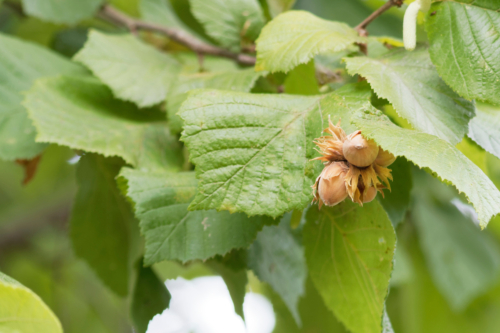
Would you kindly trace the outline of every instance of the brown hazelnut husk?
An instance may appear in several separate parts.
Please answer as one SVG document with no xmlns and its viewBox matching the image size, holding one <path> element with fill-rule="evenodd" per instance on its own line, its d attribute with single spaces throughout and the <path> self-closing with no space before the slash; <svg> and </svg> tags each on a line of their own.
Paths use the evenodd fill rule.
<svg viewBox="0 0 500 333">
<path fill-rule="evenodd" d="M 362 205 L 373 200 L 379 191 L 383 196 L 383 189 L 390 189 L 389 180 L 392 180 L 391 170 L 386 167 L 395 161 L 394 155 L 382 149 L 372 140 L 368 140 L 362 136 L 359 130 L 347 135 L 340 126 L 340 120 L 336 126 L 329 120 L 329 127 L 323 131 L 327 134 L 314 141 L 322 155 L 314 159 L 322 161 L 326 165 L 313 186 L 313 202 L 318 201 L 320 209 L 323 204 L 333 206 L 350 197 L 352 201 Z"/>
<path fill-rule="evenodd" d="M 375 161 L 376 164 L 381 166 L 383 167 L 387 167 L 393 163 L 396 159 L 396 157 L 392 154 L 391 153 L 380 148 L 380 149 L 376 158 Z"/>
</svg>

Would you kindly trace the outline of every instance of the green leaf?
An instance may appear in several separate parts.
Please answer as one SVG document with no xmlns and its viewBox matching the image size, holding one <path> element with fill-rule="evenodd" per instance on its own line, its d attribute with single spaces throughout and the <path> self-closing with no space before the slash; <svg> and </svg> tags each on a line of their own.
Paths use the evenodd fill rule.
<svg viewBox="0 0 500 333">
<path fill-rule="evenodd" d="M 358 74 L 366 78 L 379 97 L 386 98 L 395 108 L 399 115 L 407 119 L 414 128 L 427 133 L 435 135 L 453 144 L 460 142 L 468 130 L 468 123 L 474 115 L 474 104 L 462 98 L 450 89 L 439 76 L 430 58 L 426 47 L 420 47 L 410 52 L 403 49 L 398 49 L 376 58 L 360 57 L 344 58 L 349 74 Z"/>
<path fill-rule="evenodd" d="M 412 188 L 412 183 L 411 164 L 402 157 L 400 157 L 389 167 L 392 171 L 392 175 L 394 180 L 391 184 L 391 191 L 384 191 L 384 197 L 377 195 L 378 200 L 386 212 L 395 229 L 398 224 L 404 220 L 407 211 L 410 203 L 410 192 Z"/>
<path fill-rule="evenodd" d="M 183 262 L 198 259 L 204 260 L 217 255 L 223 255 L 234 248 L 244 248 L 250 245 L 263 225 L 271 223 L 271 219 L 264 217 L 257 217 L 249 218 L 243 214 L 230 214 L 226 212 L 218 212 L 214 210 L 189 212 L 187 209 L 197 189 L 197 181 L 193 172 L 170 173 L 166 172 L 145 172 L 124 168 L 120 175 L 126 179 L 128 187 L 127 195 L 135 204 L 135 213 L 140 222 L 141 230 L 146 240 L 145 264 L 149 265 L 164 260 L 179 260 Z"/>
<path fill-rule="evenodd" d="M 115 179 L 124 161 L 118 158 L 108 159 L 96 154 L 87 154 L 82 157 L 77 166 L 77 181 L 79 188 L 72 211 L 70 223 L 70 234 L 75 254 L 86 261 L 108 287 L 119 295 L 124 296 L 128 294 L 129 266 L 130 236 L 131 225 L 136 222 L 128 203 L 118 190 Z"/>
<path fill-rule="evenodd" d="M 108 35 L 91 29 L 87 42 L 83 49 L 75 55 L 74 59 L 86 65 L 99 79 L 110 87 L 116 97 L 125 100 L 134 102 L 141 107 L 151 106 L 164 100 L 178 74 L 180 64 L 173 56 L 161 52 L 153 47 L 142 42 L 136 37 L 132 35 Z"/>
<path fill-rule="evenodd" d="M 171 296 L 165 285 L 158 277 L 155 273 L 152 268 L 142 266 L 142 259 L 137 266 L 138 275 L 135 284 L 131 304 L 131 318 L 138 333 L 145 333 L 150 321 L 155 315 L 163 312 L 169 305 L 171 298 Z"/>
<path fill-rule="evenodd" d="M 141 0 L 139 7 L 142 19 L 149 22 L 173 28 L 177 28 L 187 32 L 190 34 L 202 39 L 199 35 L 186 25 L 177 15 L 171 5 L 170 0 Z"/>
<path fill-rule="evenodd" d="M 243 304 L 246 293 L 246 286 L 248 282 L 247 273 L 245 267 L 241 262 L 242 258 L 240 258 L 241 253 L 237 251 L 231 253 L 227 256 L 221 259 L 213 260 L 207 262 L 207 265 L 214 271 L 222 277 L 227 287 L 234 305 L 235 313 L 239 315 L 244 320 Z"/>
<path fill-rule="evenodd" d="M 41 333 L 62 333 L 63 331 L 60 322 L 46 304 L 37 295 L 27 288 L 8 276 L 0 272 L 0 299 L 2 300 L 0 304 L 0 331 L 4 332 Z"/>
<path fill-rule="evenodd" d="M 426 18 L 426 27 L 430 44 L 430 54 L 439 74 L 446 82 L 450 86 L 462 96 L 468 99 L 476 99 L 500 104 L 500 59 L 498 55 L 500 48 L 500 4 L 496 1 L 485 0 L 481 1 L 452 1 L 434 2 Z"/>
<path fill-rule="evenodd" d="M 272 303 L 276 319 L 276 324 L 273 333 L 327 333 L 347 333 L 343 325 L 337 320 L 332 312 L 326 307 L 322 298 L 319 294 L 309 277 L 305 284 L 305 294 L 299 299 L 299 310 L 302 321 L 301 329 L 298 327 L 292 315 L 280 296 L 276 293 L 268 286 L 264 285 L 264 290 L 265 294 Z"/>
<path fill-rule="evenodd" d="M 5 160 L 24 159 L 30 159 L 42 152 L 47 145 L 35 142 L 35 129 L 28 117 L 25 109 L 21 104 L 23 92 L 31 87 L 34 81 L 39 77 L 63 74 L 85 74 L 85 69 L 40 46 L 0 34 L 0 70 L 2 77 L 0 84 L 0 158 Z"/>
<path fill-rule="evenodd" d="M 307 276 L 307 270 L 302 246 L 295 240 L 290 227 L 290 223 L 291 213 L 285 215 L 279 226 L 266 226 L 257 236 L 257 238 L 248 250 L 248 267 L 252 269 L 260 281 L 267 282 L 281 297 L 292 314 L 296 322 L 300 325 L 301 321 L 298 309 L 298 303 L 299 299 L 304 293 L 304 287 Z"/>
<path fill-rule="evenodd" d="M 267 0 L 268 8 L 269 6 L 269 11 L 271 15 L 273 18 L 285 11 L 290 10 L 293 6 L 295 4 L 296 0 Z"/>
<path fill-rule="evenodd" d="M 416 186 L 414 196 L 414 206 L 412 210 L 412 218 L 417 228 L 421 249 L 424 255 L 432 277 L 437 287 L 445 297 L 454 311 L 462 311 L 476 297 L 482 294 L 496 283 L 500 267 L 500 257 L 497 246 L 491 238 L 484 232 L 480 231 L 471 219 L 463 215 L 449 200 L 448 195 L 440 196 L 440 192 L 448 190 L 452 195 L 454 191 L 422 171 L 414 172 Z"/>
<path fill-rule="evenodd" d="M 189 91 L 194 89 L 207 88 L 232 91 L 250 92 L 256 81 L 263 73 L 256 73 L 252 68 L 241 70 L 232 70 L 217 72 L 206 72 L 185 74 L 181 74 L 173 88 L 171 89 L 167 99 L 167 106 L 169 125 L 172 131 L 176 133 L 181 132 L 182 128 L 182 121 L 177 114 L 181 105 L 186 99 Z"/>
<path fill-rule="evenodd" d="M 182 139 L 189 149 L 191 161 L 196 165 L 197 177 L 201 180 L 198 192 L 190 206 L 190 210 L 208 209 L 227 210 L 231 212 L 241 211 L 251 215 L 268 215 L 277 217 L 293 209 L 301 210 L 309 203 L 312 197 L 311 186 L 320 170 L 321 165 L 310 161 L 316 154 L 312 140 L 320 135 L 327 123 L 330 114 L 342 117 L 366 102 L 366 90 L 349 87 L 326 96 L 310 97 L 287 95 L 253 94 L 208 90 L 192 92 L 183 104 L 179 113 L 185 124 Z M 347 124 L 346 129 L 353 129 Z"/>
<path fill-rule="evenodd" d="M 319 93 L 318 83 L 316 79 L 316 71 L 314 61 L 311 61 L 306 64 L 299 65 L 289 72 L 284 82 L 284 91 L 289 94 L 308 95 L 315 95 Z"/>
<path fill-rule="evenodd" d="M 235 50 L 239 50 L 245 38 L 253 42 L 258 36 L 264 24 L 264 19 L 262 10 L 257 0 L 190 0 L 191 10 L 196 19 L 204 25 L 205 31 L 208 35 L 217 41 L 223 46 Z"/>
<path fill-rule="evenodd" d="M 41 1 L 37 0 L 22 0 L 23 8 L 26 14 L 40 18 L 40 19 L 56 23 L 73 25 L 85 19 L 91 18 L 95 13 L 103 2 L 103 0 L 66 0 L 62 1 L 58 0 L 45 0 Z"/>
<path fill-rule="evenodd" d="M 396 239 L 392 225 L 380 204 L 376 200 L 361 207 L 347 200 L 336 207 L 323 207 L 320 212 L 316 206 L 311 206 L 306 215 L 307 222 L 304 228 L 304 245 L 310 275 L 319 292 L 322 296 L 328 308 L 333 311 L 338 319 L 343 322 L 347 329 L 355 333 L 377 333 L 381 332 L 384 303 L 388 288 Z"/>
<path fill-rule="evenodd" d="M 442 180 L 451 182 L 459 191 L 464 193 L 477 211 L 481 227 L 485 228 L 491 218 L 500 212 L 500 193 L 488 177 L 472 162 L 453 146 L 447 142 L 432 135 L 399 127 L 391 123 L 389 119 L 378 111 L 368 111 L 359 112 L 351 118 L 366 137 L 373 139 L 384 149 L 397 156 L 403 156 L 421 167 L 427 167 L 436 173 Z"/>
<path fill-rule="evenodd" d="M 33 120 L 38 132 L 37 141 L 54 143 L 67 146 L 76 149 L 99 153 L 105 156 L 120 156 L 128 163 L 139 168 L 152 170 L 165 168 L 173 170 L 179 169 L 182 164 L 182 154 L 179 150 L 179 145 L 175 137 L 170 135 L 166 123 L 162 121 L 163 114 L 152 112 L 155 110 L 139 110 L 132 104 L 114 99 L 110 90 L 96 79 L 90 78 L 59 77 L 38 80 L 34 86 L 26 95 L 24 104 Z"/>
<path fill-rule="evenodd" d="M 469 124 L 469 131 L 468 136 L 488 152 L 500 158 L 500 108 L 485 104 L 479 103 L 476 106 L 476 117 L 473 118 Z"/>
<path fill-rule="evenodd" d="M 273 72 L 281 71 L 287 72 L 300 64 L 307 63 L 316 55 L 322 53 L 328 53 L 342 51 L 354 43 L 359 43 L 367 41 L 364 37 L 360 37 L 355 30 L 343 23 L 324 20 L 304 11 L 289 11 L 278 16 L 265 26 L 256 42 L 257 57 L 256 70 L 267 70 Z"/>
</svg>

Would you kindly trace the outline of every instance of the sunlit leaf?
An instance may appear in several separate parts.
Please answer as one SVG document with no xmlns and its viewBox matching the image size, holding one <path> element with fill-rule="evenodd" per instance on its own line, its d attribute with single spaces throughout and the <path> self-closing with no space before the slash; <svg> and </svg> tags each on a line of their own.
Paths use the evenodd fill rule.
<svg viewBox="0 0 500 333">
<path fill-rule="evenodd" d="M 163 119 L 164 115 L 154 110 L 139 110 L 132 104 L 114 99 L 110 90 L 96 79 L 90 78 L 57 77 L 48 79 L 39 80 L 27 94 L 24 104 L 28 110 L 38 132 L 37 141 L 54 143 L 101 154 L 105 156 L 120 156 L 128 163 L 139 168 L 152 170 L 165 168 L 175 170 L 182 164 L 182 155 L 175 137 L 171 136 L 166 123 Z"/>
<path fill-rule="evenodd" d="M 407 120 L 414 128 L 427 133 L 435 135 L 454 144 L 459 143 L 468 130 L 468 123 L 474 115 L 474 104 L 461 97 L 448 87 L 440 77 L 430 59 L 427 48 L 420 47 L 410 52 L 401 48 L 385 54 L 377 58 L 362 57 L 344 58 L 348 71 L 352 74 L 358 74 L 366 78 L 379 97 L 388 99 L 400 115 Z"/>
<path fill-rule="evenodd" d="M 375 140 L 382 148 L 397 156 L 403 156 L 420 167 L 427 167 L 433 171 L 443 180 L 451 182 L 459 191 L 464 193 L 477 211 L 481 226 L 484 228 L 492 217 L 500 213 L 500 193 L 488 177 L 472 162 L 451 144 L 432 135 L 413 130 L 406 129 L 396 126 L 385 116 L 375 110 L 356 113 L 351 119 L 361 129 L 364 135 Z"/>
<path fill-rule="evenodd" d="M 316 55 L 321 53 L 342 51 L 352 44 L 365 41 L 365 37 L 359 37 L 357 32 L 344 23 L 324 20 L 309 13 L 304 11 L 289 11 L 278 16 L 265 26 L 256 42 L 257 52 L 257 59 L 256 70 L 267 70 L 273 72 L 281 71 L 287 72 L 300 64 L 306 63 Z"/>
<path fill-rule="evenodd" d="M 23 97 L 22 93 L 30 88 L 34 81 L 41 77 L 62 74 L 87 74 L 83 68 L 40 46 L 0 34 L 0 154 L 0 158 L 5 160 L 24 159 L 30 159 L 41 153 L 47 144 L 35 143 L 36 132 L 24 108 L 21 104 Z"/>
<path fill-rule="evenodd" d="M 75 55 L 74 59 L 86 65 L 99 79 L 110 87 L 116 97 L 124 100 L 131 101 L 142 107 L 151 106 L 164 100 L 178 74 L 180 63 L 172 56 L 161 52 L 153 47 L 142 42 L 136 37 L 132 35 L 108 35 L 92 29 L 83 49 Z"/>
<path fill-rule="evenodd" d="M 27 288 L 8 276 L 0 272 L 0 331 L 4 332 L 41 333 L 62 333 L 63 331 L 60 322 L 46 304 L 35 294 L 31 290 Z"/>
</svg>

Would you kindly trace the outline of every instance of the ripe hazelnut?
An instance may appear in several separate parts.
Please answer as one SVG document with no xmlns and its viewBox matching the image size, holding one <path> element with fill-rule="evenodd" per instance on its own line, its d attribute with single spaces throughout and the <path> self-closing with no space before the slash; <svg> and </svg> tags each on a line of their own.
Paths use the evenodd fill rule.
<svg viewBox="0 0 500 333">
<path fill-rule="evenodd" d="M 373 186 L 365 190 L 363 197 L 363 203 L 367 203 L 372 201 L 376 196 L 377 194 L 377 189 Z"/>
<path fill-rule="evenodd" d="M 372 140 L 366 140 L 361 134 L 359 130 L 349 135 L 343 144 L 343 154 L 348 162 L 358 167 L 366 167 L 372 164 L 375 160 L 379 152 L 379 148 L 377 144 Z"/>
<path fill-rule="evenodd" d="M 346 168 L 348 167 L 342 162 L 335 162 L 326 166 L 321 174 L 318 178 L 317 183 L 317 189 L 320 200 L 327 206 L 333 206 L 343 201 L 348 195 L 345 182 Z"/>
</svg>

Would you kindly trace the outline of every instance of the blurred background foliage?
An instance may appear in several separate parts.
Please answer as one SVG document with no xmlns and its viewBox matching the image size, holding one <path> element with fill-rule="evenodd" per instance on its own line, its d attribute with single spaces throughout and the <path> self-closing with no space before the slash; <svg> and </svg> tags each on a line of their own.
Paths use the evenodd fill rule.
<svg viewBox="0 0 500 333">
<path fill-rule="evenodd" d="M 427 172 L 419 169 L 404 160 L 399 162 L 406 177 L 394 177 L 393 192 L 409 193 L 409 211 L 396 212 L 392 221 L 397 227 L 398 245 L 387 307 L 395 332 L 407 333 L 478 332 L 498 332 L 500 319 L 500 218 L 491 221 L 487 230 L 479 231 L 470 208 L 453 188 L 444 185 Z M 132 332 L 127 301 L 111 292 L 85 263 L 75 257 L 69 238 L 68 221 L 74 196 L 76 192 L 75 165 L 77 153 L 67 148 L 52 146 L 43 154 L 35 178 L 26 185 L 22 185 L 23 169 L 15 163 L 0 161 L 0 271 L 14 278 L 38 294 L 60 319 L 67 333 Z M 98 27 L 103 30 L 114 31 L 118 29 L 98 19 L 88 20 L 75 27 L 52 24 L 24 15 L 14 0 L 0 6 L 0 31 L 44 45 L 67 57 L 73 56 L 83 45 L 89 27 Z M 264 294 L 272 301 L 276 317 L 275 332 L 346 332 L 326 307 L 309 278 L 306 285 L 306 295 L 299 300 L 299 313 L 303 327 L 298 327 L 283 301 L 268 285 L 259 282 L 253 274 L 249 273 L 249 289 Z M 385 1 L 375 0 L 298 0 L 293 8 L 307 10 L 326 19 L 344 21 L 354 27 Z M 217 270 L 202 263 L 193 263 L 184 266 L 176 262 L 163 262 L 155 265 L 154 269 L 163 280 L 181 276 L 187 279 L 217 274 Z M 500 187 L 500 160 L 485 152 L 468 138 L 457 146 Z M 404 9 L 393 8 L 369 26 L 369 33 L 400 38 Z M 209 40 L 200 24 L 191 16 L 187 0 L 171 0 L 174 9 L 183 22 L 194 31 Z M 138 0 L 110 0 L 112 4 L 131 15 L 138 16 Z M 377 101 L 377 106 L 397 122 L 401 120 L 385 101 Z M 260 1 L 267 8 L 265 0 Z"/>
</svg>

